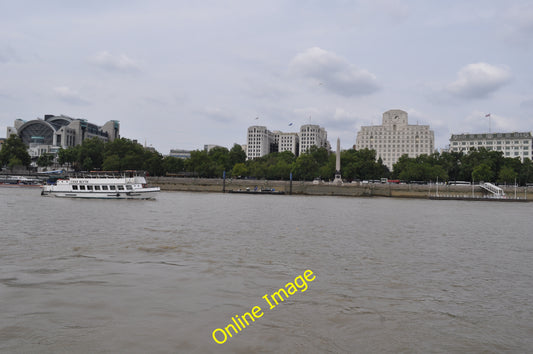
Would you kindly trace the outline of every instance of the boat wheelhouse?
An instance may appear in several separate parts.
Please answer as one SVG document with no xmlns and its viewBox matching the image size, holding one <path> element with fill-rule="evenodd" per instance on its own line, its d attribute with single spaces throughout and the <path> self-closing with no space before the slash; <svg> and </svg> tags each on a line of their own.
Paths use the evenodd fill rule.
<svg viewBox="0 0 533 354">
<path fill-rule="evenodd" d="M 74 198 L 118 199 L 153 199 L 160 190 L 160 187 L 148 187 L 144 176 L 123 175 L 119 176 L 115 175 L 98 174 L 94 175 L 90 175 L 71 177 L 67 177 L 62 179 L 58 179 L 53 183 L 43 185 L 41 195 L 50 196 Z"/>
</svg>

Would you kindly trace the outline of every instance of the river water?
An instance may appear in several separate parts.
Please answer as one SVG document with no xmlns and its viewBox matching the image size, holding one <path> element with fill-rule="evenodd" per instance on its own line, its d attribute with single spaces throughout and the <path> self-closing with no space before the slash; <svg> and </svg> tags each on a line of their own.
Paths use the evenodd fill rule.
<svg viewBox="0 0 533 354">
<path fill-rule="evenodd" d="M 533 244 L 532 227 L 533 203 L 512 203 L 366 198 L 287 196 L 162 192 L 155 201 L 101 200 L 81 200 L 41 197 L 38 189 L 0 188 L 0 352 L 5 353 L 448 353 L 521 353 L 533 351 Z M 271 310 L 263 297 L 279 290 L 309 269 L 315 277 L 305 288 L 299 279 L 297 291 Z M 237 333 L 231 331 L 232 319 L 251 311 L 257 305 L 263 314 Z M 226 326 L 232 335 L 222 344 L 217 344 L 212 336 L 217 327 L 220 342 Z"/>
</svg>

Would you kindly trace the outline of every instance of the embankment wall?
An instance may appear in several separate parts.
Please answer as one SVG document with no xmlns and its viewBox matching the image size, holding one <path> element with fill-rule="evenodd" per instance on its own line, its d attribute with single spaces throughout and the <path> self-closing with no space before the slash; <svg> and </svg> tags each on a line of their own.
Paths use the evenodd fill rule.
<svg viewBox="0 0 533 354">
<path fill-rule="evenodd" d="M 437 189 L 435 184 L 424 185 L 408 184 L 345 183 L 340 185 L 335 185 L 327 183 L 313 184 L 312 182 L 292 181 L 292 194 L 299 195 L 321 195 L 363 197 L 378 196 L 383 197 L 426 198 L 437 193 Z M 170 177 L 149 177 L 148 182 L 153 185 L 158 186 L 164 191 L 218 192 L 223 192 L 224 183 L 222 179 L 188 178 Z M 256 187 L 259 189 L 270 188 L 290 194 L 291 188 L 289 181 L 257 180 L 226 179 L 225 190 L 243 190 L 248 188 L 252 190 Z M 474 192 L 471 186 L 438 185 L 438 196 L 468 197 L 474 196 L 478 198 L 488 195 L 478 186 L 474 186 Z M 517 198 L 533 200 L 533 187 L 517 187 L 516 192 Z M 508 198 L 514 198 L 515 192 L 515 187 L 503 188 Z"/>
</svg>

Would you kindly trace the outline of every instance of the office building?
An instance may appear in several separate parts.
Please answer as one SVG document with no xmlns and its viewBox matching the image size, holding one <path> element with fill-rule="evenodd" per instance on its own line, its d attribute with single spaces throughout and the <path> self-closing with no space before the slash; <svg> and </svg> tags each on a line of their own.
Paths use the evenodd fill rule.
<svg viewBox="0 0 533 354">
<path fill-rule="evenodd" d="M 466 153 L 472 149 L 484 148 L 490 151 L 501 151 L 504 157 L 511 158 L 519 158 L 523 162 L 525 158 L 532 159 L 533 137 L 531 132 L 512 132 L 508 133 L 489 133 L 471 134 L 467 133 L 463 134 L 453 134 L 450 139 L 450 146 L 449 151 L 454 152 L 461 152 Z"/>
<path fill-rule="evenodd" d="M 376 158 L 381 158 L 384 164 L 391 170 L 400 157 L 405 154 L 412 158 L 425 154 L 431 155 L 434 151 L 434 132 L 430 129 L 429 125 L 409 125 L 407 112 L 400 110 L 389 110 L 383 114 L 382 125 L 368 126 L 362 126 L 360 131 L 357 133 L 356 146 L 357 150 L 368 148 L 376 151 Z"/>
<path fill-rule="evenodd" d="M 330 146 L 327 140 L 327 134 L 326 130 L 318 125 L 307 124 L 301 126 L 299 135 L 300 143 L 299 150 L 299 154 L 305 153 L 311 146 L 324 147 L 329 151 L 331 147 Z"/>
<path fill-rule="evenodd" d="M 119 122 L 115 120 L 109 121 L 102 126 L 91 123 L 84 119 L 74 118 L 62 115 L 58 116 L 52 115 L 45 115 L 43 120 L 39 118 L 33 120 L 25 121 L 21 119 L 16 119 L 13 127 L 7 127 L 7 137 L 16 133 L 29 148 L 28 152 L 32 158 L 38 157 L 45 153 L 56 153 L 61 148 L 66 148 L 79 145 L 86 139 L 95 137 L 106 142 L 119 138 Z"/>
<path fill-rule="evenodd" d="M 187 159 L 190 158 L 191 154 L 191 151 L 187 150 L 179 149 L 171 149 L 170 152 L 169 156 L 183 159 Z"/>
<path fill-rule="evenodd" d="M 266 126 L 252 126 L 248 128 L 246 149 L 247 159 L 252 159 L 264 156 L 273 152 L 291 151 L 296 156 L 306 152 L 312 146 L 323 147 L 330 150 L 330 146 L 327 140 L 327 133 L 325 129 L 317 125 L 303 125 L 300 129 L 299 133 L 290 132 L 272 131 L 268 130 Z"/>
</svg>

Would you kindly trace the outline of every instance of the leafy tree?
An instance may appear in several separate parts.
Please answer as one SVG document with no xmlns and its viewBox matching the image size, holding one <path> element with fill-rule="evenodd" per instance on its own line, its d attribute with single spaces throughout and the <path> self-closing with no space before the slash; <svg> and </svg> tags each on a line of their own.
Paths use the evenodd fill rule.
<svg viewBox="0 0 533 354">
<path fill-rule="evenodd" d="M 121 168 L 120 159 L 118 155 L 117 154 L 113 154 L 113 155 L 106 156 L 102 165 L 102 170 L 107 171 L 119 171 Z"/>
<path fill-rule="evenodd" d="M 474 168 L 472 174 L 472 178 L 474 182 L 481 182 L 481 181 L 485 182 L 492 181 L 493 175 L 494 175 L 492 170 L 488 163 L 482 163 Z"/>
<path fill-rule="evenodd" d="M 206 151 L 195 150 L 191 152 L 191 156 L 186 162 L 186 166 L 187 170 L 194 173 L 200 177 L 214 177 L 214 170 L 212 166 L 211 167 L 211 162 L 209 157 Z"/>
<path fill-rule="evenodd" d="M 120 170 L 141 170 L 143 169 L 144 159 L 145 158 L 144 154 L 140 154 L 135 151 L 131 151 L 126 153 L 124 157 L 120 159 L 121 163 L 120 164 Z"/>
<path fill-rule="evenodd" d="M 70 147 L 66 149 L 60 148 L 58 152 L 58 163 L 61 165 L 69 164 L 67 165 L 72 166 L 78 161 L 79 161 L 79 154 L 81 147 L 81 146 L 77 145 L 79 146 Z"/>
<path fill-rule="evenodd" d="M 293 169 L 293 178 L 301 180 L 312 180 L 319 176 L 319 165 L 310 153 L 304 153 L 297 158 Z"/>
<path fill-rule="evenodd" d="M 12 172 L 14 168 L 19 166 L 23 166 L 23 162 L 18 158 L 14 156 L 12 156 L 7 165 L 8 169 L 9 168 Z"/>
<path fill-rule="evenodd" d="M 230 171 L 232 167 L 230 160 L 230 154 L 228 149 L 224 147 L 213 147 L 208 153 L 208 157 L 211 163 L 211 169 L 213 174 L 208 177 L 222 177 L 224 171 Z"/>
<path fill-rule="evenodd" d="M 326 148 L 322 147 L 318 147 L 314 145 L 308 149 L 307 153 L 312 155 L 313 159 L 321 166 L 327 164 L 329 159 L 330 154 Z"/>
<path fill-rule="evenodd" d="M 16 162 L 18 166 L 23 166 L 28 167 L 31 162 L 31 158 L 27 151 L 28 147 L 24 144 L 21 138 L 15 134 L 12 134 L 4 143 L 0 151 L 0 165 L 3 166 L 8 165 L 13 166 L 13 163 Z"/>
<path fill-rule="evenodd" d="M 450 181 L 454 181 L 461 180 L 460 175 L 460 170 L 461 160 L 463 156 L 463 152 L 442 152 L 438 158 L 438 162 L 439 164 L 447 174 Z"/>
<path fill-rule="evenodd" d="M 525 185 L 527 183 L 533 183 L 533 162 L 529 158 L 525 158 L 520 168 L 519 173 L 519 177 L 520 183 L 521 185 Z"/>
<path fill-rule="evenodd" d="M 88 171 L 90 171 L 94 169 L 94 163 L 91 157 L 86 157 L 83 161 L 82 166 L 83 170 Z"/>
<path fill-rule="evenodd" d="M 511 184 L 515 182 L 515 181 L 518 176 L 518 174 L 512 167 L 508 166 L 505 166 L 500 169 L 498 176 L 498 182 L 500 183 Z"/>
<path fill-rule="evenodd" d="M 165 172 L 172 173 L 178 173 L 183 171 L 185 165 L 183 159 L 171 156 L 166 156 L 165 158 L 164 156 L 162 163 L 162 167 Z"/>
<path fill-rule="evenodd" d="M 238 163 L 245 163 L 246 159 L 246 152 L 242 149 L 241 145 L 235 144 L 234 145 L 229 152 L 229 162 L 231 167 L 235 166 Z"/>
<path fill-rule="evenodd" d="M 37 165 L 40 167 L 46 167 L 52 165 L 54 158 L 54 154 L 44 153 L 38 158 L 37 163 Z"/>
<path fill-rule="evenodd" d="M 248 168 L 247 168 L 245 163 L 238 163 L 236 164 L 235 164 L 232 170 L 231 175 L 234 177 L 238 177 L 247 176 L 248 174 Z"/>
<path fill-rule="evenodd" d="M 143 169 L 151 175 L 158 176 L 159 176 L 163 174 L 163 159 L 162 155 L 157 152 L 155 152 L 147 151 L 145 155 L 144 162 L 142 168 Z"/>
<path fill-rule="evenodd" d="M 104 156 L 104 142 L 96 137 L 84 140 L 80 147 L 78 160 L 81 164 L 84 170 L 100 169 L 102 165 Z"/>
</svg>

